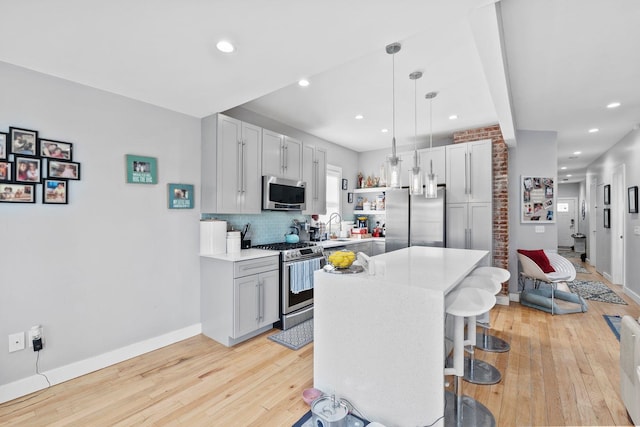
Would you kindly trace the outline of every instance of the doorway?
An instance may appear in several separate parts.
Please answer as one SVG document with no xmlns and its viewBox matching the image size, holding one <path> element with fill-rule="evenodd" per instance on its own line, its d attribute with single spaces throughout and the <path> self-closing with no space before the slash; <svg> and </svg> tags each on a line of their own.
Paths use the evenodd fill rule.
<svg viewBox="0 0 640 427">
<path fill-rule="evenodd" d="M 611 211 L 611 268 L 612 282 L 615 284 L 625 284 L 624 275 L 625 247 L 624 241 L 625 233 L 626 188 L 625 183 L 625 165 L 621 164 L 615 167 L 612 178 L 611 193 L 612 208 Z"/>
<path fill-rule="evenodd" d="M 558 243 L 558 247 L 570 247 L 574 246 L 573 234 L 578 233 L 577 225 L 578 223 L 577 202 L 577 198 L 558 198 L 557 203 L 557 221 Z"/>
<path fill-rule="evenodd" d="M 598 187 L 596 182 L 592 182 L 590 185 L 589 202 L 589 215 L 588 219 L 589 229 L 589 237 L 587 242 L 588 256 L 590 264 L 597 267 L 597 226 L 596 226 L 598 217 L 597 208 L 597 193 Z"/>
</svg>

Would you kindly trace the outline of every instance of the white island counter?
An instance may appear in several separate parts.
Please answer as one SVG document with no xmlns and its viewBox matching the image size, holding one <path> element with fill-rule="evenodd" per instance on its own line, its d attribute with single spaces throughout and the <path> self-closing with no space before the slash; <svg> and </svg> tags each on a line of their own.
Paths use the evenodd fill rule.
<svg viewBox="0 0 640 427">
<path fill-rule="evenodd" d="M 416 247 L 411 247 L 373 257 L 376 274 L 332 274 L 320 270 L 315 273 L 314 300 L 314 386 L 327 393 L 332 393 L 351 402 L 369 421 L 377 421 L 389 426 L 423 426 L 432 424 L 444 414 L 444 297 L 477 266 L 487 264 L 488 251 Z M 435 425 L 445 425 L 442 419 Z"/>
</svg>

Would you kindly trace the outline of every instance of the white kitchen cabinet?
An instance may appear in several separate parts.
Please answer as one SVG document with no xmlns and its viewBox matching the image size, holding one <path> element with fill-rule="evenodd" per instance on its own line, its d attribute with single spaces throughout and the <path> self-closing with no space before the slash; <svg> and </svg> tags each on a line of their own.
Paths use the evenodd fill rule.
<svg viewBox="0 0 640 427">
<path fill-rule="evenodd" d="M 271 131 L 267 129 L 262 129 L 262 175 L 268 175 L 295 180 L 300 180 L 302 176 L 302 142 L 296 139 Z"/>
<path fill-rule="evenodd" d="M 234 338 L 240 337 L 268 325 L 270 327 L 279 319 L 278 306 L 278 288 L 279 274 L 278 269 L 266 272 L 252 275 L 234 280 Z"/>
<path fill-rule="evenodd" d="M 379 255 L 385 253 L 385 241 L 373 241 L 372 244 L 372 251 L 371 255 L 374 256 Z"/>
<path fill-rule="evenodd" d="M 446 146 L 446 171 L 447 203 L 480 202 L 492 202 L 492 143 L 490 139 L 465 143 L 454 144 Z"/>
<path fill-rule="evenodd" d="M 423 181 L 426 186 L 427 175 L 430 171 L 430 165 L 432 161 L 433 171 L 437 176 L 437 184 L 446 184 L 446 150 L 444 146 L 436 147 L 430 149 L 424 149 L 418 150 L 420 161 L 421 170 L 423 174 Z M 407 180 L 407 185 L 410 183 Z"/>
<path fill-rule="evenodd" d="M 201 189 L 202 211 L 216 213 L 261 213 L 261 156 L 262 132 L 261 128 L 221 114 L 217 114 L 203 119 L 202 153 L 201 166 L 202 185 Z"/>
<path fill-rule="evenodd" d="M 447 218 L 446 216 L 447 230 L 446 239 L 448 248 L 471 249 L 485 250 L 492 251 L 492 203 L 447 203 Z"/>
<path fill-rule="evenodd" d="M 302 180 L 306 182 L 306 190 L 305 195 L 306 201 L 306 209 L 301 213 L 307 215 L 317 214 L 322 215 L 326 214 L 326 197 L 327 155 L 326 150 L 307 144 L 303 144 Z"/>
<path fill-rule="evenodd" d="M 357 254 L 359 252 L 361 252 L 368 256 L 372 256 L 373 254 L 373 243 L 372 241 L 369 241 L 365 242 L 361 242 L 353 244 L 346 245 L 346 249 L 352 251 Z"/>
<path fill-rule="evenodd" d="M 278 255 L 239 261 L 232 261 L 211 257 L 201 257 L 201 321 L 203 334 L 227 346 L 231 346 L 271 329 L 274 322 L 279 321 L 279 259 Z"/>
</svg>

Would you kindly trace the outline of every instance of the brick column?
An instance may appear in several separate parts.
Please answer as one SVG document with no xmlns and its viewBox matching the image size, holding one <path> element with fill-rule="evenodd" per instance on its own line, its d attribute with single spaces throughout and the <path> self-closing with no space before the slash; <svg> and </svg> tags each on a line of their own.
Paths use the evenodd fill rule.
<svg viewBox="0 0 640 427">
<path fill-rule="evenodd" d="M 493 173 L 493 265 L 499 267 L 508 269 L 509 253 L 508 255 L 509 243 L 508 210 L 508 148 L 503 138 L 500 127 L 497 123 L 496 125 L 457 132 L 453 134 L 453 139 L 454 143 L 463 143 L 486 139 L 492 139 L 493 159 L 492 163 Z M 508 296 L 508 282 L 503 287 L 502 293 Z"/>
</svg>

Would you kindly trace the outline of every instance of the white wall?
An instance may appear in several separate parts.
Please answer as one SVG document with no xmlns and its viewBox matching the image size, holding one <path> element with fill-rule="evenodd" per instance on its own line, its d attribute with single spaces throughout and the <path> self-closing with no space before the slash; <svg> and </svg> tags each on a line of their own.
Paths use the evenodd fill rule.
<svg viewBox="0 0 640 427">
<path fill-rule="evenodd" d="M 615 167 L 621 164 L 625 165 L 625 188 L 621 190 L 625 193 L 625 201 L 627 188 L 633 186 L 640 186 L 640 139 L 640 130 L 633 130 L 619 142 L 589 166 L 587 170 L 587 189 L 592 181 L 601 184 L 612 184 L 612 178 Z M 637 279 L 640 275 L 640 265 L 637 261 L 640 257 L 640 235 L 633 234 L 634 227 L 640 227 L 639 214 L 628 214 L 628 206 L 625 202 L 624 211 L 625 261 L 625 277 L 627 290 L 636 300 L 640 301 L 640 283 Z M 611 272 L 611 229 L 602 229 L 598 226 L 598 250 L 596 256 L 598 271 Z M 600 222 L 601 215 L 591 212 L 591 217 Z M 603 185 L 599 185 L 596 197 L 600 198 Z M 612 205 L 611 210 L 619 208 Z"/>
<path fill-rule="evenodd" d="M 555 223 L 520 223 L 520 216 L 521 209 L 520 200 L 521 175 L 548 177 L 555 177 L 557 173 L 557 133 L 550 131 L 538 131 L 518 130 L 516 134 L 516 147 L 509 150 L 509 269 L 511 273 L 510 286 L 510 292 L 515 293 L 518 289 L 519 266 L 517 258 L 517 249 L 557 249 L 557 228 Z M 536 226 L 544 226 L 544 232 L 538 234 L 535 230 Z"/>
<path fill-rule="evenodd" d="M 7 353 L 7 334 L 27 330 L 38 323 L 44 326 L 45 347 L 40 356 L 40 370 L 45 372 L 174 331 L 199 324 L 199 199 L 194 210 L 167 210 L 167 183 L 196 184 L 195 194 L 199 195 L 200 167 L 200 120 L 140 102 L 6 64 L 0 63 L 0 131 L 8 131 L 9 125 L 39 130 L 40 136 L 74 143 L 74 160 L 81 162 L 81 181 L 69 183 L 69 205 L 41 205 L 41 185 L 37 186 L 37 204 L 0 204 L 0 340 L 0 386 L 35 375 L 35 354 L 30 350 Z M 149 155 L 158 158 L 159 185 L 125 184 L 125 154 Z"/>
</svg>

